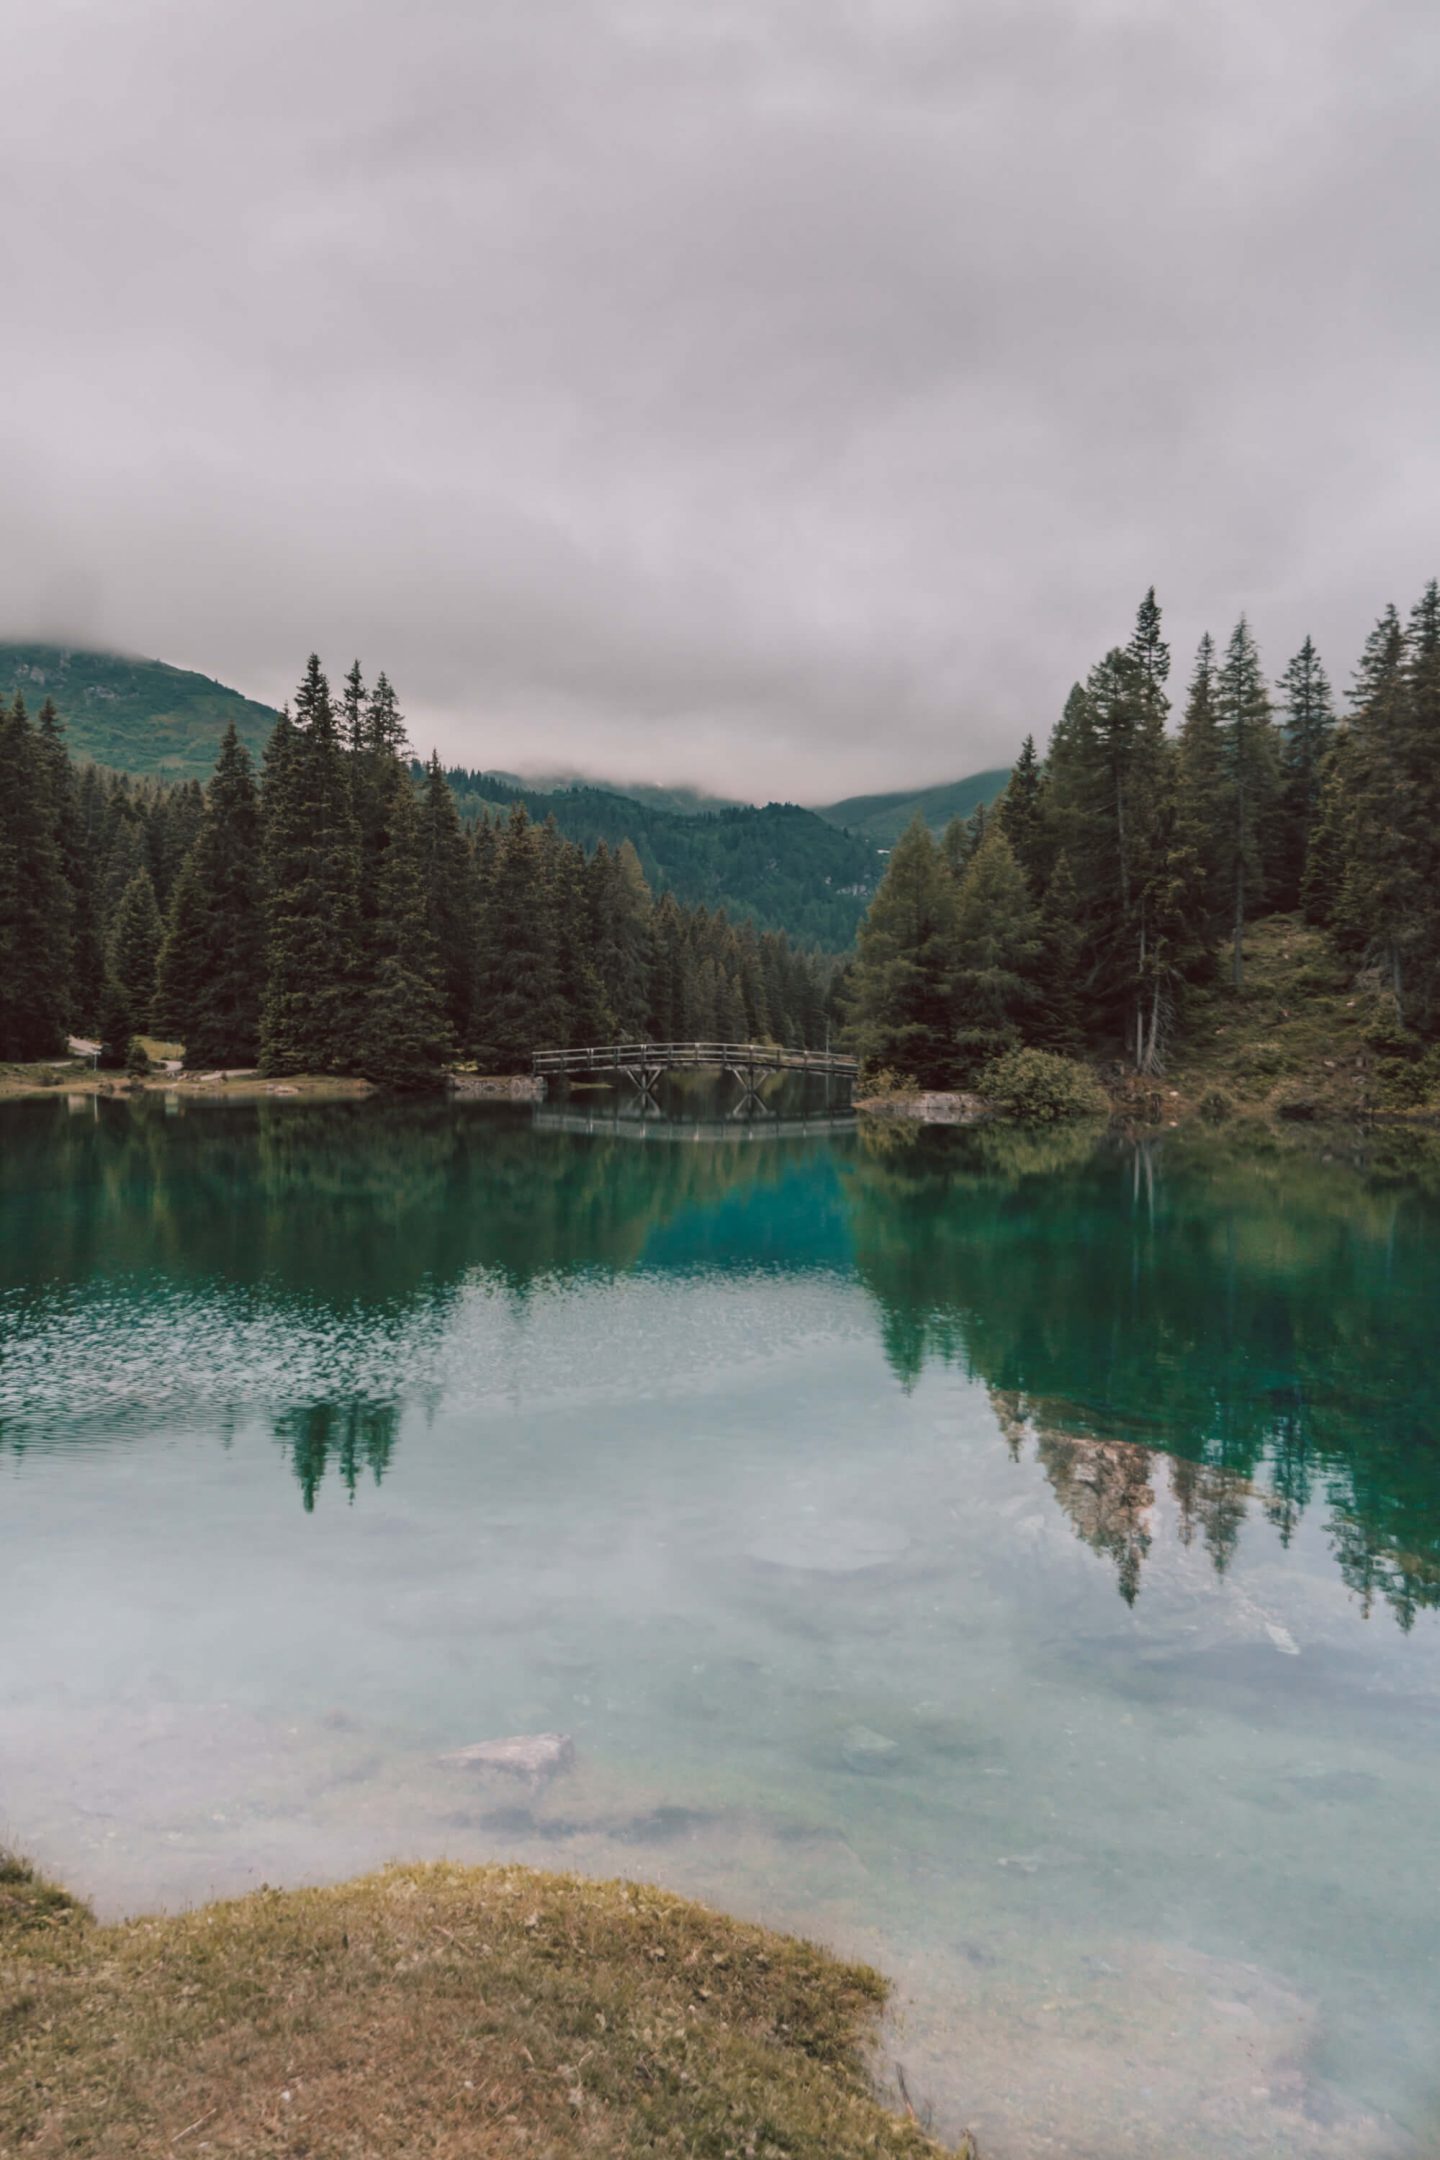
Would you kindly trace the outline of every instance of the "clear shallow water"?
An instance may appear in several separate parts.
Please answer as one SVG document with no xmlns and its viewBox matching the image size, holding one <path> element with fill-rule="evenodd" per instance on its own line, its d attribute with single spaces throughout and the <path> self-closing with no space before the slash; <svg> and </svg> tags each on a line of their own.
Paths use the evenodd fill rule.
<svg viewBox="0 0 1440 2160">
<path fill-rule="evenodd" d="M 659 1133 L 626 1138 L 578 1097 L 563 1117 L 447 1108 L 19 1104 L 0 1116 L 0 1830 L 112 1910 L 348 1871 L 393 1855 L 505 1856 L 651 1877 L 870 1955 L 901 1979 L 905 2007 L 886 2047 L 947 2128 L 974 2123 L 988 2155 L 1395 2155 L 1433 2151 L 1438 2127 L 1440 1607 L 1440 1163 L 1407 1135 L 1329 1149 L 1173 1137 L 1144 1151 L 1080 1136 Z M 574 1734 L 576 1769 L 539 1789 L 437 1760 L 470 1740 L 549 1728 Z"/>
</svg>

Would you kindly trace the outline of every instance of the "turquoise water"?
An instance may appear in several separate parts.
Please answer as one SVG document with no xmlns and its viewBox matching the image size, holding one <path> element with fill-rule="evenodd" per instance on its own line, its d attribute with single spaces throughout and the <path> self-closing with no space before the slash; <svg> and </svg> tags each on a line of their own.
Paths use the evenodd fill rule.
<svg viewBox="0 0 1440 2160">
<path fill-rule="evenodd" d="M 989 2160 L 1037 2154 L 1392 2156 L 1434 2151 L 1440 2115 L 1437 1796 L 1440 1792 L 1440 1154 L 1412 1136 L 1251 1143 L 1178 1133 L 1143 1148 L 1091 1134 L 885 1134 L 870 1144 L 842 1125 L 724 1125 L 692 1094 L 674 1125 L 627 1125 L 591 1096 L 555 1110 L 38 1101 L 0 1113 L 0 1832 L 112 1911 L 348 1872 L 395 1855 L 500 1856 L 649 1877 L 869 1955 L 898 1978 L 901 2003 L 882 2050 L 947 2131 L 973 2124 Z M 575 1766 L 545 1784 L 442 1761 L 470 1741 L 549 1730 L 574 1737 Z"/>
</svg>

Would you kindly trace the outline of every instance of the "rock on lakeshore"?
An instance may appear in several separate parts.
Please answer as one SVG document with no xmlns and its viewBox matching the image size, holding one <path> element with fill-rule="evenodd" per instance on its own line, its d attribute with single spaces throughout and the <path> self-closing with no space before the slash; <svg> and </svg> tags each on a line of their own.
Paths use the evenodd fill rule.
<svg viewBox="0 0 1440 2160">
<path fill-rule="evenodd" d="M 867 1115 L 883 1118 L 907 1119 L 927 1124 L 962 1125 L 983 1121 L 991 1114 L 989 1106 L 980 1096 L 964 1091 L 918 1091 L 856 1100 L 855 1109 Z"/>
<path fill-rule="evenodd" d="M 491 1076 L 468 1073 L 454 1073 L 449 1076 L 449 1090 L 453 1095 L 470 1099 L 540 1101 L 545 1099 L 546 1083 L 543 1076 L 531 1075 Z"/>
</svg>

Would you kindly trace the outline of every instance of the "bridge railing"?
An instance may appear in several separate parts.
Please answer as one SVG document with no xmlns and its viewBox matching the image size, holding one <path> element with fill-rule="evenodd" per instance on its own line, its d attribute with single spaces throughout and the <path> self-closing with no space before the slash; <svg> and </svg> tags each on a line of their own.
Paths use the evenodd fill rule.
<svg viewBox="0 0 1440 2160">
<path fill-rule="evenodd" d="M 631 1042 L 566 1049 L 541 1049 L 533 1053 L 532 1066 L 537 1074 L 561 1075 L 611 1070 L 664 1070 L 706 1066 L 806 1072 L 854 1079 L 858 1071 L 858 1060 L 837 1053 L 794 1050 L 766 1044 L 700 1041 L 684 1043 Z"/>
</svg>

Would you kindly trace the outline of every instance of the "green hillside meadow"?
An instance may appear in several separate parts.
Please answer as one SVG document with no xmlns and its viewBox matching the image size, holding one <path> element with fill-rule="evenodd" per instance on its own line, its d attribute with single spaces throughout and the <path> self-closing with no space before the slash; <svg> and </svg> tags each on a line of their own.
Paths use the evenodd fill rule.
<svg viewBox="0 0 1440 2160">
<path fill-rule="evenodd" d="M 999 767 L 925 789 L 851 797 L 816 809 L 816 814 L 828 822 L 862 836 L 876 846 L 889 848 L 920 812 L 932 831 L 938 835 L 953 818 L 967 818 L 981 803 L 992 804 L 1004 790 L 1010 769 Z"/>
<path fill-rule="evenodd" d="M 49 695 L 63 715 L 71 754 L 130 774 L 176 780 L 207 779 L 212 772 L 221 736 L 231 720 L 248 749 L 258 757 L 273 726 L 276 712 L 202 675 L 157 661 L 42 644 L 0 643 L 0 699 L 20 692 L 33 713 Z"/>
</svg>

